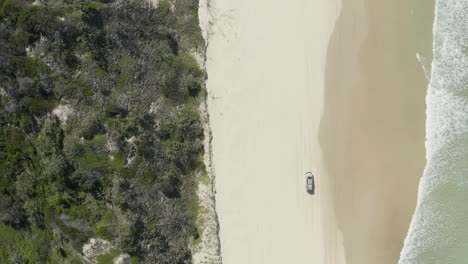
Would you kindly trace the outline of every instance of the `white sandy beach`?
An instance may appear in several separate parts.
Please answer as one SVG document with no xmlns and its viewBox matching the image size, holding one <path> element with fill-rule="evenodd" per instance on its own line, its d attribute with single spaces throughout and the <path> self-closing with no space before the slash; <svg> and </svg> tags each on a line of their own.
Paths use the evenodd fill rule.
<svg viewBox="0 0 468 264">
<path fill-rule="evenodd" d="M 223 264 L 301 263 L 356 264 L 386 264 L 396 263 L 415 203 L 417 186 L 424 164 L 424 102 L 425 86 L 424 75 L 416 60 L 416 51 L 412 40 L 411 13 L 405 1 L 376 2 L 363 0 L 347 1 L 326 1 L 291 0 L 287 2 L 275 0 L 239 1 L 213 0 L 208 11 L 201 9 L 201 23 L 210 32 L 207 63 L 208 77 L 208 105 L 213 136 L 213 163 L 216 176 L 216 206 L 219 218 Z M 316 176 L 316 196 L 305 193 L 305 171 L 313 171 Z"/>
<path fill-rule="evenodd" d="M 339 10 L 339 4 L 329 0 L 313 1 L 296 0 L 288 2 L 274 0 L 240 1 L 217 0 L 211 2 L 210 14 L 201 15 L 202 19 L 212 17 L 214 22 L 209 42 L 207 66 L 208 76 L 209 111 L 213 136 L 213 162 L 216 174 L 217 208 L 220 224 L 221 249 L 224 264 L 275 263 L 325 263 L 324 248 L 331 239 L 324 237 L 324 226 L 333 227 L 333 218 L 323 215 L 323 207 L 331 202 L 327 197 L 327 188 L 320 171 L 320 152 L 317 141 L 318 125 L 320 121 L 327 45 Z M 316 174 L 317 192 L 314 197 L 305 192 L 305 171 L 312 171 Z"/>
</svg>

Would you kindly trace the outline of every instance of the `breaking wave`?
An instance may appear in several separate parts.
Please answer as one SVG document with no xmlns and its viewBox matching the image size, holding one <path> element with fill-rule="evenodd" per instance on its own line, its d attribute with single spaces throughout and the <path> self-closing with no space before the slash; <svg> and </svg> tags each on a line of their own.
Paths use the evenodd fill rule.
<svg viewBox="0 0 468 264">
<path fill-rule="evenodd" d="M 427 107 L 426 114 L 426 154 L 427 164 L 419 185 L 417 206 L 401 254 L 399 264 L 445 264 L 468 263 L 468 0 L 436 0 L 435 17 L 433 29 L 433 58 L 429 85 L 426 100 Z"/>
</svg>

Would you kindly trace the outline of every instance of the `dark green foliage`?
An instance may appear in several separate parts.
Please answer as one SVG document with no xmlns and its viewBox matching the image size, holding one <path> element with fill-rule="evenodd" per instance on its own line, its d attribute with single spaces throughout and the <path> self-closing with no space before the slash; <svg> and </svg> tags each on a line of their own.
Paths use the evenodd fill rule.
<svg viewBox="0 0 468 264">
<path fill-rule="evenodd" d="M 61 10 L 53 9 L 45 7 L 39 6 L 32 6 L 24 11 L 19 13 L 17 22 L 21 27 L 25 28 L 27 32 L 31 35 L 32 41 L 39 39 L 40 35 L 44 35 L 48 37 L 52 37 L 59 29 L 63 24 L 58 20 L 58 16 L 62 14 Z"/>
<path fill-rule="evenodd" d="M 128 113 L 128 111 L 122 107 L 119 106 L 115 104 L 108 104 L 105 108 L 105 116 L 109 118 L 121 117 L 122 118 L 126 117 Z"/>
<path fill-rule="evenodd" d="M 122 253 L 122 251 L 117 249 L 112 249 L 109 253 L 99 256 L 97 260 L 98 260 L 98 264 L 114 264 L 113 259 L 118 256 Z"/>
<path fill-rule="evenodd" d="M 66 0 L 39 1 L 37 5 L 27 0 L 0 0 L 0 263 L 84 263 L 82 247 L 93 236 L 111 241 L 114 249 L 96 259 L 100 263 L 111 263 L 113 258 L 122 253 L 130 254 L 133 263 L 191 263 L 189 244 L 200 237 L 196 223 L 198 214 L 197 185 L 196 171 L 204 169 L 201 159 L 203 152 L 203 131 L 198 110 L 205 75 L 190 53 L 203 51 L 204 45 L 198 26 L 198 1 L 176 0 L 172 9 L 168 1 L 161 1 L 157 9 L 143 1 L 83 0 L 76 1 Z"/>
<path fill-rule="evenodd" d="M 14 0 L 4 0 L 2 4 L 1 15 L 4 16 L 14 18 L 16 18 L 17 14 L 22 10 L 22 6 L 19 4 Z"/>
<path fill-rule="evenodd" d="M 43 259 L 47 259 L 47 252 L 50 250 L 48 241 L 52 238 L 49 232 L 33 227 L 29 232 L 16 230 L 10 226 L 3 224 L 0 220 L 0 263 L 26 263 L 31 264 L 40 262 Z"/>
</svg>

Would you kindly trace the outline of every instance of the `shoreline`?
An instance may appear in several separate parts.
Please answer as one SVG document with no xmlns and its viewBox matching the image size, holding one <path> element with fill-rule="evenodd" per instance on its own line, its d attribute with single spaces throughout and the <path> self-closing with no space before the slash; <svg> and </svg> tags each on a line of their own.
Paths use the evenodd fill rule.
<svg viewBox="0 0 468 264">
<path fill-rule="evenodd" d="M 427 106 L 426 133 L 426 155 L 427 163 L 419 185 L 417 206 L 415 210 L 398 264 L 445 263 L 465 263 L 468 258 L 466 248 L 468 247 L 466 217 L 468 207 L 465 201 L 468 190 L 466 183 L 468 154 L 466 150 L 468 123 L 468 92 L 466 84 L 468 63 L 467 54 L 465 50 L 466 42 L 466 26 L 464 22 L 468 16 L 468 1 L 457 1 L 453 3 L 437 0 L 434 6 L 433 34 L 432 45 L 433 59 L 431 65 L 430 82 L 426 99 Z"/>
</svg>

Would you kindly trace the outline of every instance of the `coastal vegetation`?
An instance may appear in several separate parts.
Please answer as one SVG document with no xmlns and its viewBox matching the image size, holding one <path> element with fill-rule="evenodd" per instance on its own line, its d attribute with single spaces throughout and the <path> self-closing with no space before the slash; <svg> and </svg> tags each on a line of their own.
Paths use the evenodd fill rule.
<svg viewBox="0 0 468 264">
<path fill-rule="evenodd" d="M 199 209 L 196 191 L 199 180 L 205 169 L 203 162 L 203 129 L 198 106 L 203 99 L 205 74 L 192 54 L 203 54 L 204 42 L 198 24 L 198 0 L 160 0 L 157 6 L 145 1 L 101 0 L 0 0 L 0 263 L 111 263 L 119 257 L 130 263 L 191 263 L 190 244 L 199 239 L 202 231 L 197 220 Z"/>
</svg>

